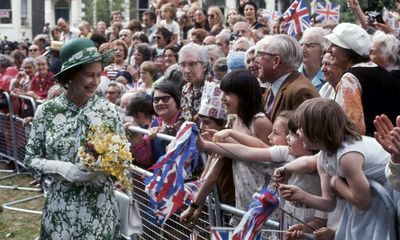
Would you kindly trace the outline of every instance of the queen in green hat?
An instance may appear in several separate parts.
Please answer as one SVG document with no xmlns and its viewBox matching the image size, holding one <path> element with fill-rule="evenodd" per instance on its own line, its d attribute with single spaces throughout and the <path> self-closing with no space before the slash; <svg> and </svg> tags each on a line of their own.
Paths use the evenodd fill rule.
<svg viewBox="0 0 400 240">
<path fill-rule="evenodd" d="M 25 164 L 35 178 L 39 181 L 50 179 L 52 183 L 48 186 L 46 201 L 43 210 L 40 239 L 117 239 L 120 233 L 119 212 L 113 189 L 113 182 L 111 178 L 103 174 L 82 171 L 79 165 L 78 149 L 84 141 L 90 125 L 108 125 L 113 127 L 118 134 L 124 134 L 122 122 L 115 106 L 95 93 L 100 81 L 104 56 L 100 54 L 91 40 L 82 38 L 67 41 L 60 51 L 62 63 L 62 69 L 55 77 L 62 84 L 67 85 L 67 92 L 52 100 L 47 101 L 38 107 L 33 120 L 31 135 L 26 148 Z"/>
</svg>

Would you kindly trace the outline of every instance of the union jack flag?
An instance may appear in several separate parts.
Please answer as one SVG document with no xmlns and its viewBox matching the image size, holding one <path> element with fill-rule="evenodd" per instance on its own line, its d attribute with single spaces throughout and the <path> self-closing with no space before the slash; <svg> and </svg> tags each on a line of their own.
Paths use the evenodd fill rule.
<svg viewBox="0 0 400 240">
<path fill-rule="evenodd" d="M 190 163 L 194 160 L 193 169 L 197 166 L 198 153 L 196 147 L 196 137 L 198 130 L 195 124 L 190 122 L 185 122 L 178 132 L 176 137 L 168 146 L 166 154 L 160 157 L 156 164 L 151 167 L 154 171 L 153 175 L 145 180 L 146 187 L 146 191 L 150 198 L 150 202 L 154 208 L 154 213 L 159 223 L 164 224 L 169 217 L 183 204 L 186 199 L 192 200 L 194 198 L 194 194 L 201 184 L 199 183 L 184 184 L 184 179 L 191 170 Z"/>
<path fill-rule="evenodd" d="M 232 240 L 251 240 L 261 235 L 262 226 L 265 222 L 278 207 L 279 203 L 279 198 L 271 191 L 267 188 L 263 188 L 258 192 L 254 193 L 252 202 L 250 204 L 249 209 L 243 217 L 241 221 L 234 231 L 232 236 Z"/>
<path fill-rule="evenodd" d="M 337 23 L 339 22 L 340 10 L 340 6 L 330 2 L 324 3 L 317 2 L 316 8 L 316 12 L 317 16 L 316 15 L 316 20 L 320 22 L 324 22 L 330 20 L 335 21 L 333 22 Z"/>
<path fill-rule="evenodd" d="M 261 13 L 261 17 L 262 16 L 267 19 L 269 20 L 278 21 L 280 16 L 277 11 L 274 10 L 270 11 L 266 9 L 263 9 Z"/>
<path fill-rule="evenodd" d="M 285 12 L 283 15 L 284 20 L 286 24 L 285 28 L 288 34 L 288 35 L 295 36 L 301 33 L 306 29 L 310 27 L 310 19 L 308 10 L 306 4 L 301 0 L 300 1 L 300 2 L 296 0 L 292 4 Z"/>
</svg>

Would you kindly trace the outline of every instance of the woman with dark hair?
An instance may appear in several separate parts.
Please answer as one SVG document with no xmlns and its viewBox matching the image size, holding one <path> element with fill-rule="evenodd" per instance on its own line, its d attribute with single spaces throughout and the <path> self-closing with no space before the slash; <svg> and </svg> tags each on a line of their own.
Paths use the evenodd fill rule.
<svg viewBox="0 0 400 240">
<path fill-rule="evenodd" d="M 174 46 L 170 47 L 166 47 L 164 50 L 164 57 L 165 67 L 167 68 L 175 64 L 177 64 L 178 60 L 178 56 L 179 48 Z"/>
<path fill-rule="evenodd" d="M 145 61 L 152 61 L 153 59 L 152 55 L 152 51 L 148 44 L 145 43 L 141 43 L 141 44 L 136 45 L 134 50 L 133 57 L 134 61 L 130 61 L 133 62 L 134 62 L 136 68 L 139 68 L 141 64 Z"/>
<path fill-rule="evenodd" d="M 207 13 L 205 9 L 199 8 L 194 12 L 194 29 L 200 28 L 204 29 L 209 32 L 211 30 L 210 25 L 207 18 Z"/>
<path fill-rule="evenodd" d="M 250 1 L 245 2 L 243 6 L 244 14 L 246 21 L 251 27 L 253 29 L 257 29 L 263 27 L 264 27 L 264 25 L 257 21 L 258 9 L 256 3 L 250 0 Z"/>
<path fill-rule="evenodd" d="M 152 120 L 149 127 L 150 135 L 144 135 L 131 132 L 127 135 L 131 143 L 131 151 L 134 155 L 137 162 L 146 167 L 151 166 L 160 156 L 164 155 L 166 151 L 166 147 L 170 142 L 153 137 L 158 133 L 162 133 L 175 136 L 180 127 L 184 121 L 183 117 L 181 116 L 180 105 L 181 92 L 170 82 L 163 81 L 153 85 L 154 91 L 152 97 L 152 101 L 155 113 L 158 116 Z M 128 127 L 133 124 L 126 124 L 125 127 Z"/>
<path fill-rule="evenodd" d="M 227 114 L 236 114 L 236 117 L 229 124 L 234 131 L 238 131 L 257 138 L 267 144 L 269 143 L 268 136 L 272 130 L 272 124 L 263 112 L 261 104 L 262 100 L 260 84 L 255 76 L 247 70 L 235 70 L 226 75 L 221 82 L 220 87 L 224 94 L 222 100 L 224 104 Z M 236 191 L 236 207 L 243 210 L 247 209 L 250 203 L 252 194 L 261 186 L 265 183 L 264 175 L 268 170 L 268 168 L 259 163 L 247 161 L 233 160 L 232 165 Z M 239 139 L 235 139 L 228 135 L 216 133 L 213 138 L 229 143 L 236 143 L 247 144 Z M 225 133 L 230 133 L 230 131 L 222 131 Z M 247 184 L 236 184 L 245 182 Z"/>
<path fill-rule="evenodd" d="M 357 25 L 348 23 L 341 23 L 333 29 L 331 34 L 325 36 L 332 44 L 328 51 L 331 53 L 332 59 L 331 64 L 344 72 L 339 82 L 336 87 L 337 91 L 335 99 L 357 126 L 361 134 L 372 136 L 374 131 L 373 121 L 377 115 L 384 113 L 394 122 L 398 113 L 400 112 L 400 106 L 394 103 L 400 102 L 400 91 L 399 82 L 385 69 L 370 61 L 368 55 L 372 46 L 370 37 L 366 31 Z"/>
<path fill-rule="evenodd" d="M 114 51 L 113 56 L 113 63 L 105 67 L 105 71 L 108 78 L 112 81 L 114 81 L 118 72 L 118 71 L 127 69 L 128 65 L 125 61 L 126 57 L 128 53 L 128 48 L 126 44 L 123 40 L 116 40 L 112 43 Z"/>
<path fill-rule="evenodd" d="M 33 119 L 31 134 L 26 149 L 25 164 L 36 180 L 41 182 L 46 179 L 51 179 L 51 183 L 48 188 L 42 216 L 40 239 L 120 239 L 120 215 L 114 191 L 114 180 L 109 176 L 99 172 L 88 172 L 81 170 L 78 150 L 88 132 L 90 126 L 97 125 L 110 125 L 119 135 L 125 135 L 121 118 L 115 106 L 95 94 L 100 81 L 103 57 L 90 39 L 83 38 L 68 40 L 61 49 L 62 70 L 56 76 L 59 83 L 68 86 L 67 92 L 54 99 L 41 104 L 38 108 Z"/>
</svg>

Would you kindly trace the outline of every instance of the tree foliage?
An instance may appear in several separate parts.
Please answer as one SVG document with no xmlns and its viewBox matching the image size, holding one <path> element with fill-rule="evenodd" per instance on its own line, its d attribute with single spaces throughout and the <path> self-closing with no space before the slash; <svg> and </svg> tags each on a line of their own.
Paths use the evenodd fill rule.
<svg viewBox="0 0 400 240">
<path fill-rule="evenodd" d="M 99 21 L 103 21 L 107 23 L 107 25 L 109 25 L 112 11 L 123 11 L 123 8 L 124 0 L 97 0 L 96 7 L 97 18 L 97 22 Z M 85 20 L 94 25 L 93 20 L 93 15 L 94 13 L 93 8 L 94 4 L 94 0 L 89 0 L 86 5 L 85 10 Z"/>
<path fill-rule="evenodd" d="M 379 0 L 375 1 L 367 0 L 358 0 L 361 7 L 364 11 L 368 11 L 375 10 L 379 12 L 382 11 L 383 7 L 385 7 L 388 9 L 393 9 L 394 7 L 394 1 L 390 0 Z M 347 0 L 337 0 L 335 1 L 330 1 L 333 2 L 337 3 L 341 6 L 340 21 L 343 22 L 351 22 L 355 23 L 356 21 L 356 17 L 352 11 L 352 10 L 347 7 Z"/>
</svg>

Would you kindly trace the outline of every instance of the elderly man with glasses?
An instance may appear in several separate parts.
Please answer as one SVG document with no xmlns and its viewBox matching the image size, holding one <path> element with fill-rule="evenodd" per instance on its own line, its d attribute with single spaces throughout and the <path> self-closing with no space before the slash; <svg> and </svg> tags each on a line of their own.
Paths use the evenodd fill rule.
<svg viewBox="0 0 400 240">
<path fill-rule="evenodd" d="M 300 45 L 294 38 L 284 34 L 279 34 L 266 37 L 258 42 L 256 46 L 256 63 L 259 69 L 259 77 L 261 82 L 268 82 L 271 84 L 264 94 L 264 111 L 273 123 L 279 112 L 285 110 L 295 110 L 304 100 L 320 96 L 318 92 L 307 78 L 297 70 L 302 60 L 302 53 Z"/>
</svg>

